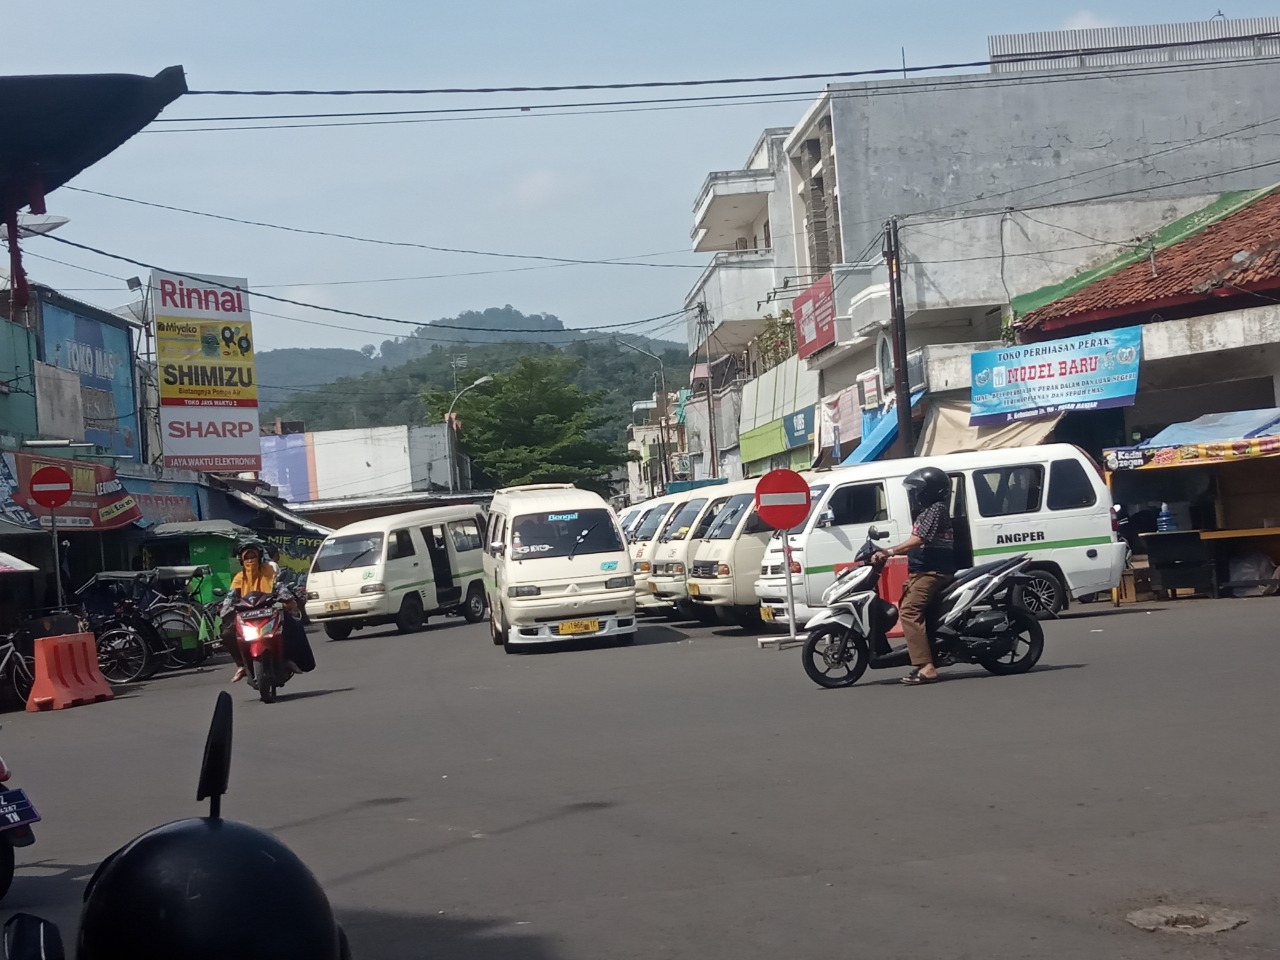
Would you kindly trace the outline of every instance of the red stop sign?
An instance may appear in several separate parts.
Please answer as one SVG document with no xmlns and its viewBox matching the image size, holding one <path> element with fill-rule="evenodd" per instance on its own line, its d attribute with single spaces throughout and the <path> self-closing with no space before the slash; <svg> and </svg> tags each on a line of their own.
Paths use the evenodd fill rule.
<svg viewBox="0 0 1280 960">
<path fill-rule="evenodd" d="M 55 509 L 64 505 L 70 500 L 73 491 L 72 476 L 63 468 L 55 466 L 47 466 L 38 470 L 31 476 L 29 494 L 31 498 L 36 504 L 49 509 Z"/>
<path fill-rule="evenodd" d="M 792 470 L 780 469 L 767 473 L 758 481 L 755 491 L 755 507 L 762 521 L 774 529 L 783 530 L 790 529 L 802 523 L 808 514 L 811 503 L 811 493 L 807 481 L 799 474 Z"/>
</svg>

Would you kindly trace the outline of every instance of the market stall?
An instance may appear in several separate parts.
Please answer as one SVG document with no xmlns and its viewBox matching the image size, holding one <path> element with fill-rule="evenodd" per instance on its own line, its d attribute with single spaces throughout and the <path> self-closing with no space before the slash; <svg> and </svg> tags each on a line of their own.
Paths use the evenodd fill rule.
<svg viewBox="0 0 1280 960">
<path fill-rule="evenodd" d="M 1154 587 L 1160 584 L 1163 565 L 1167 590 L 1188 587 L 1214 595 L 1264 591 L 1273 586 L 1280 557 L 1280 407 L 1206 415 L 1186 423 L 1174 424 L 1137 446 L 1106 449 L 1103 458 L 1114 500 L 1127 518 L 1127 536 L 1136 554 L 1149 556 Z"/>
</svg>

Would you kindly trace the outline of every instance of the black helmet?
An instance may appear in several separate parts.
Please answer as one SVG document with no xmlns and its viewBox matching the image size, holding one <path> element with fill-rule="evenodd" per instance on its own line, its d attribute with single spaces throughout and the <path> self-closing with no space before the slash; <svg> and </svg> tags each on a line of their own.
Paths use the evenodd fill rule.
<svg viewBox="0 0 1280 960">
<path fill-rule="evenodd" d="M 936 503 L 945 502 L 949 497 L 951 490 L 951 482 L 946 473 L 937 467 L 927 466 L 913 471 L 904 478 L 903 484 L 907 491 L 913 517 L 926 507 Z"/>
<path fill-rule="evenodd" d="M 326 896 L 315 877 L 290 849 L 269 834 L 241 822 L 211 818 L 193 818 L 157 827 L 135 839 L 101 864 L 87 887 L 76 956 L 82 960 L 154 960 L 346 960 L 351 956 Z"/>
<path fill-rule="evenodd" d="M 235 554 L 238 559 L 242 558 L 245 552 L 251 549 L 256 550 L 259 554 L 260 558 L 265 558 L 267 554 L 266 544 L 261 540 L 257 538 L 245 538 L 238 543 L 236 549 Z"/>
<path fill-rule="evenodd" d="M 317 879 L 284 843 L 253 826 L 220 818 L 221 797 L 227 787 L 231 752 L 232 701 L 224 691 L 219 694 L 204 754 L 197 799 L 211 799 L 211 816 L 168 823 L 141 835 L 102 862 L 86 888 L 76 955 L 83 960 L 351 960 L 346 938 Z"/>
</svg>

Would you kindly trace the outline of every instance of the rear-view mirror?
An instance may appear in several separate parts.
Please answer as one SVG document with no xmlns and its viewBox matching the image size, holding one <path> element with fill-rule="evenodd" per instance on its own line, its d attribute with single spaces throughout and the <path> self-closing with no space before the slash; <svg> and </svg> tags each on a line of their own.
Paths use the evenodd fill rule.
<svg viewBox="0 0 1280 960">
<path fill-rule="evenodd" d="M 823 510 L 820 514 L 817 523 L 818 527 L 826 528 L 834 525 L 834 513 L 830 510 Z"/>
<path fill-rule="evenodd" d="M 888 539 L 890 535 L 889 531 L 881 531 L 874 527 L 869 528 L 868 537 L 870 540 L 877 541 Z"/>
<path fill-rule="evenodd" d="M 212 589 L 212 595 L 216 598 L 221 598 L 226 596 L 226 590 L 220 587 Z"/>
<path fill-rule="evenodd" d="M 501 556 L 505 554 L 505 544 L 501 542 L 494 542 L 490 544 L 490 550 L 494 556 Z"/>
<path fill-rule="evenodd" d="M 17 913 L 5 923 L 3 932 L 4 956 L 7 960 L 66 960 L 58 926 L 31 914 Z"/>
</svg>

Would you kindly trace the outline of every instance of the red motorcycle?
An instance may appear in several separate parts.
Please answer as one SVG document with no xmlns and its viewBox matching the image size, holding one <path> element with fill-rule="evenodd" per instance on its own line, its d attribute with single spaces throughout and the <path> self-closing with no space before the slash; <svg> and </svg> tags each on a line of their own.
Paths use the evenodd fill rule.
<svg viewBox="0 0 1280 960">
<path fill-rule="evenodd" d="M 0 787 L 0 898 L 7 894 L 14 877 L 16 861 L 15 848 L 33 845 L 35 838 L 30 825 L 41 819 L 22 789 Z M 0 757 L 0 784 L 7 783 L 12 773 Z"/>
<path fill-rule="evenodd" d="M 236 642 L 249 685 L 257 690 L 263 703 L 275 702 L 277 690 L 291 678 L 292 672 L 285 655 L 285 642 L 284 635 L 286 608 L 294 599 L 283 586 L 272 593 L 254 593 L 241 597 L 236 594 L 230 595 L 225 602 L 223 614 L 234 613 Z"/>
</svg>

